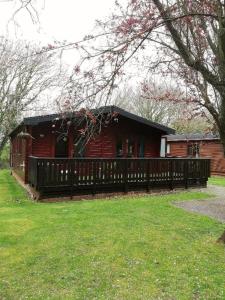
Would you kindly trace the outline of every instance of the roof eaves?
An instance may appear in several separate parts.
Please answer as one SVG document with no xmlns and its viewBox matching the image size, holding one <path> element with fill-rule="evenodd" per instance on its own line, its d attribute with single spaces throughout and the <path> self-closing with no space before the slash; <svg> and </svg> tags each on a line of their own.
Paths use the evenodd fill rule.
<svg viewBox="0 0 225 300">
<path fill-rule="evenodd" d="M 138 122 L 157 129 L 165 133 L 166 134 L 174 134 L 175 130 L 166 126 L 156 123 L 139 116 L 129 112 L 123 109 L 113 105 L 109 106 L 104 106 L 97 109 L 93 109 L 93 112 L 98 114 L 99 112 L 102 113 L 110 113 L 115 112 L 123 116 Z M 24 118 L 23 122 L 18 126 L 14 129 L 10 135 L 21 125 L 29 125 L 34 126 L 44 122 L 49 122 L 61 117 L 61 115 L 59 114 L 52 114 L 50 115 L 28 117 Z"/>
<path fill-rule="evenodd" d="M 53 114 L 49 115 L 40 116 L 32 117 L 28 117 L 24 118 L 24 124 L 27 125 L 38 125 L 40 123 L 45 122 L 52 121 L 57 118 L 60 118 L 60 114 Z"/>
<path fill-rule="evenodd" d="M 167 141 L 170 142 L 175 142 L 190 141 L 195 141 L 210 140 L 220 140 L 219 136 L 218 138 L 199 138 L 193 139 L 195 138 L 180 139 L 168 139 L 167 137 Z"/>
<path fill-rule="evenodd" d="M 25 125 L 23 120 L 19 125 L 8 134 L 9 137 L 12 137 L 17 130 L 24 125 Z"/>
<path fill-rule="evenodd" d="M 173 141 L 179 142 L 180 141 L 193 141 L 210 140 L 218 140 L 220 139 L 219 136 L 218 136 L 214 134 L 177 134 L 173 135 L 166 135 L 164 136 L 168 139 L 167 140 L 172 142 Z"/>
</svg>

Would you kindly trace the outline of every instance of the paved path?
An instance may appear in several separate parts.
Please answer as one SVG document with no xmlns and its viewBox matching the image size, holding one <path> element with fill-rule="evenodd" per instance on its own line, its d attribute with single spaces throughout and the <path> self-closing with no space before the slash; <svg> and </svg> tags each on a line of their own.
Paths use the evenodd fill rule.
<svg viewBox="0 0 225 300">
<path fill-rule="evenodd" d="M 212 199 L 204 200 L 185 201 L 183 202 L 174 202 L 175 205 L 189 211 L 195 212 L 200 214 L 207 215 L 225 223 L 225 187 L 221 187 L 213 185 L 208 185 L 207 189 L 202 189 L 202 191 L 217 196 Z"/>
</svg>

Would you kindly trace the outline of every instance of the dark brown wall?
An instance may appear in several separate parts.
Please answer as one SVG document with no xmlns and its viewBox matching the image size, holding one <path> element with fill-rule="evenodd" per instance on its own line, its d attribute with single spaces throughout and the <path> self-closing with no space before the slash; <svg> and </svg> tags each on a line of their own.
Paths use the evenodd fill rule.
<svg viewBox="0 0 225 300">
<path fill-rule="evenodd" d="M 33 136 L 32 145 L 32 154 L 33 156 L 44 157 L 53 157 L 54 155 L 54 145 L 55 137 L 53 133 L 52 132 L 52 124 L 50 123 L 45 123 L 40 125 L 32 127 L 32 138 Z"/>
<path fill-rule="evenodd" d="M 200 156 L 204 157 L 209 156 L 211 159 L 211 171 L 213 174 L 224 175 L 225 175 L 225 159 L 224 157 L 222 144 L 218 141 L 211 141 L 206 142 L 202 142 L 202 144 L 200 147 Z"/>
<path fill-rule="evenodd" d="M 114 122 L 106 127 L 103 127 L 101 133 L 94 138 L 92 138 L 86 146 L 85 151 L 85 157 L 116 157 L 116 142 L 120 139 L 123 141 L 124 157 L 126 157 L 127 139 L 134 139 L 136 146 L 142 136 L 145 141 L 145 157 L 159 157 L 160 151 L 161 132 L 152 128 L 152 129 L 146 126 L 122 117 L 118 117 L 118 123 Z M 55 147 L 57 131 L 60 131 L 59 124 L 52 128 L 52 123 L 46 123 L 32 127 L 32 146 L 31 155 L 39 157 L 55 157 Z M 69 140 L 68 157 L 73 157 L 75 150 L 73 139 L 74 131 L 70 128 L 68 138 Z M 136 153 L 137 155 L 137 148 Z"/>
<path fill-rule="evenodd" d="M 145 144 L 145 157 L 159 157 L 160 153 L 161 134 L 159 131 L 136 122 L 122 117 L 118 117 L 118 122 L 114 122 L 108 126 L 102 129 L 101 134 L 96 137 L 89 142 L 86 148 L 85 157 L 116 157 L 116 144 L 119 139 L 123 141 L 123 155 L 125 158 L 127 151 L 127 140 L 130 139 L 134 140 L 136 148 L 140 138 L 144 138 Z M 137 148 L 135 150 L 135 156 L 137 156 Z"/>
<path fill-rule="evenodd" d="M 176 142 L 168 142 L 169 145 L 170 143 L 170 154 L 173 156 L 177 156 L 186 157 L 187 155 L 187 142 L 182 141 L 178 141 Z"/>
</svg>

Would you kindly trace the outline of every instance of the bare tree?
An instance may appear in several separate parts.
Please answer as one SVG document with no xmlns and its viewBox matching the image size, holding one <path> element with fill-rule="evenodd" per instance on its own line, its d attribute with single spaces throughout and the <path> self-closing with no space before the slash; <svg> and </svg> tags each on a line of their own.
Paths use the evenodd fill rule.
<svg viewBox="0 0 225 300">
<path fill-rule="evenodd" d="M 33 24 L 38 23 L 39 23 L 39 14 L 37 6 L 38 6 L 37 0 L 1 0 L 0 2 L 6 2 L 13 3 L 14 5 L 14 10 L 12 14 L 11 19 L 13 21 L 17 24 L 17 23 L 15 20 L 16 16 L 20 14 L 21 12 L 25 11 L 29 16 Z M 45 1 L 45 0 L 43 0 L 42 2 L 44 5 Z M 40 0 L 39 3 L 40 5 Z"/>
<path fill-rule="evenodd" d="M 159 96 L 160 91 L 160 87 L 155 85 L 153 90 L 147 94 L 143 92 L 142 86 L 138 86 L 135 88 L 128 85 L 123 88 L 117 92 L 113 101 L 115 105 L 125 109 L 152 121 L 164 124 L 164 125 L 169 126 L 176 118 L 182 109 L 171 102 L 165 101 L 158 101 L 157 97 Z"/>
<path fill-rule="evenodd" d="M 40 108 L 43 104 L 42 98 L 46 92 L 55 87 L 55 89 L 59 89 L 60 79 L 60 70 L 57 66 L 57 60 L 54 52 L 48 53 L 36 54 L 39 50 L 38 48 L 20 41 L 14 42 L 2 38 L 0 42 L 0 154 L 8 139 L 8 135 L 13 128 L 17 125 L 26 110 L 30 109 L 36 104 Z M 54 97 L 57 96 L 55 92 Z"/>
<path fill-rule="evenodd" d="M 175 129 L 177 133 L 208 132 L 214 131 L 214 123 L 212 117 L 206 112 L 200 112 L 196 104 L 188 105 L 181 100 L 177 100 L 181 95 L 171 86 L 167 88 L 159 83 L 154 83 L 149 79 L 135 88 L 128 85 L 118 90 L 112 103 L 120 107 L 130 111 L 154 122 L 160 123 Z M 170 94 L 169 98 L 162 97 L 165 93 Z"/>
</svg>

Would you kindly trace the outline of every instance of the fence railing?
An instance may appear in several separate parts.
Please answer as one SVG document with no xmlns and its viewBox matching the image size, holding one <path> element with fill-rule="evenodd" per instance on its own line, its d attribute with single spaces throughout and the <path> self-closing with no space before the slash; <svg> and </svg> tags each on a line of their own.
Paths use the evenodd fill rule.
<svg viewBox="0 0 225 300">
<path fill-rule="evenodd" d="M 63 194 L 92 193 L 112 191 L 118 191 L 141 190 L 145 189 L 148 190 L 156 188 L 168 188 L 172 189 L 176 187 L 201 186 L 205 186 L 210 174 L 210 159 L 166 158 L 135 158 L 117 158 L 113 159 L 103 158 L 96 159 L 90 158 L 76 158 L 72 159 L 66 158 L 47 158 L 29 157 L 29 170 L 28 179 L 30 184 L 43 194 L 47 193 L 54 194 Z"/>
</svg>

